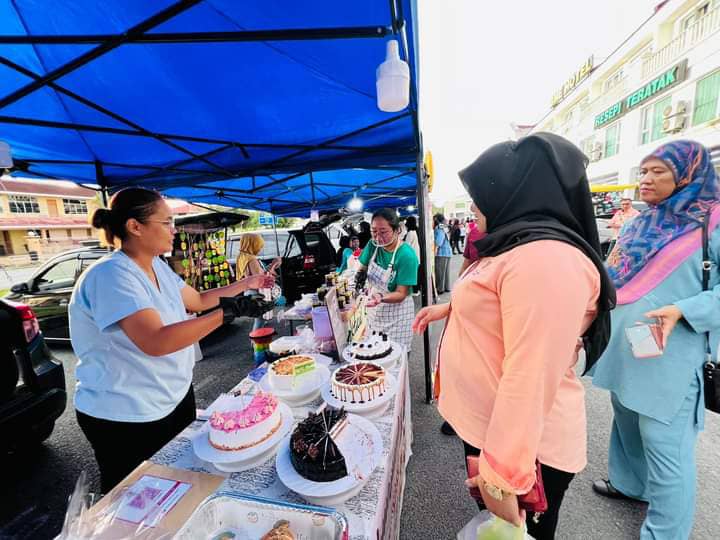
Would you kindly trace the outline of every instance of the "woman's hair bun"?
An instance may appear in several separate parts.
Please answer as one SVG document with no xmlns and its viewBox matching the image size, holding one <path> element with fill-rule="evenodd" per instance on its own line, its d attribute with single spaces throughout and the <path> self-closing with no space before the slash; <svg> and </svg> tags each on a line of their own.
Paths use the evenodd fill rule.
<svg viewBox="0 0 720 540">
<path fill-rule="evenodd" d="M 99 229 L 106 228 L 110 226 L 112 218 L 112 213 L 110 210 L 103 208 L 97 208 L 93 214 L 92 219 L 92 226 Z"/>
</svg>

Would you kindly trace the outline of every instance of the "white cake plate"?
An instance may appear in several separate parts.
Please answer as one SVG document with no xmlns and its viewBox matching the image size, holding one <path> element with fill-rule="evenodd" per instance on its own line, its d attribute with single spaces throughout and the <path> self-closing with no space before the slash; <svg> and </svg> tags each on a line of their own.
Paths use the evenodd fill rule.
<svg viewBox="0 0 720 540">
<path fill-rule="evenodd" d="M 391 353 L 387 356 L 383 358 L 371 360 L 367 360 L 356 358 L 352 355 L 351 351 L 352 345 L 348 345 L 343 351 L 342 356 L 344 360 L 351 363 L 356 362 L 367 362 L 374 363 L 388 369 L 393 368 L 402 358 L 404 354 L 404 348 L 399 344 L 393 341 L 389 341 L 392 347 Z"/>
<path fill-rule="evenodd" d="M 246 449 L 234 451 L 227 451 L 218 449 L 211 445 L 209 441 L 209 421 L 204 425 L 192 439 L 192 444 L 194 452 L 200 459 L 214 464 L 221 463 L 227 464 L 243 462 L 253 459 L 266 454 L 271 449 L 277 446 L 284 436 L 290 432 L 294 424 L 294 418 L 290 407 L 281 402 L 278 405 L 281 415 L 281 422 L 280 426 L 274 434 L 266 440 L 259 444 Z"/>
<path fill-rule="evenodd" d="M 316 364 L 315 370 L 299 377 L 300 383 L 290 391 L 275 389 L 270 382 L 269 373 L 266 373 L 260 381 L 259 386 L 262 391 L 271 393 L 284 402 L 294 407 L 313 401 L 317 396 L 320 389 L 329 381 L 331 373 L 329 369 L 323 364 Z"/>
<path fill-rule="evenodd" d="M 235 463 L 212 463 L 212 466 L 221 472 L 229 473 L 236 472 L 240 472 L 252 469 L 264 463 L 269 460 L 274 458 L 282 441 L 282 438 L 271 448 L 259 456 L 243 461 L 239 461 Z"/>
<path fill-rule="evenodd" d="M 383 395 L 367 403 L 354 403 L 342 401 L 336 398 L 332 393 L 331 389 L 332 387 L 330 380 L 321 388 L 321 394 L 326 403 L 335 408 L 339 408 L 343 407 L 349 412 L 375 417 L 379 409 L 386 409 L 391 399 L 395 396 L 397 389 L 397 379 L 390 373 L 386 371 L 385 380 L 385 391 Z"/>
<path fill-rule="evenodd" d="M 329 506 L 341 504 L 358 494 L 382 460 L 383 448 L 382 436 L 373 423 L 366 419 L 357 415 L 349 414 L 348 419 L 347 436 L 353 437 L 358 445 L 362 444 L 367 448 L 367 452 L 362 453 L 363 459 L 368 460 L 366 465 L 372 473 L 361 479 L 351 475 L 329 482 L 314 482 L 303 477 L 295 470 L 290 458 L 290 437 L 286 437 L 281 443 L 276 458 L 276 468 L 278 476 L 282 483 L 290 489 L 302 496 L 308 501 L 314 504 Z"/>
</svg>

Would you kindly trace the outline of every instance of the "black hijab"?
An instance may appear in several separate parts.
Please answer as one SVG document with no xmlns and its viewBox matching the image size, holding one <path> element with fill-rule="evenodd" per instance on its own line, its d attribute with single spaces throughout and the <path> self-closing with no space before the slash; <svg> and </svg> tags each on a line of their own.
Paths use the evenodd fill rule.
<svg viewBox="0 0 720 540">
<path fill-rule="evenodd" d="M 586 172 L 587 159 L 577 147 L 562 137 L 549 133 L 538 133 L 524 138 L 517 142 L 508 141 L 493 146 L 480 155 L 472 164 L 458 174 L 476 206 L 487 218 L 487 236 L 475 243 L 480 257 L 496 256 L 526 243 L 547 239 L 565 242 L 578 248 L 594 263 L 600 275 L 601 285 L 597 317 L 583 336 L 586 354 L 585 373 L 594 365 L 605 349 L 610 337 L 610 312 L 616 305 L 615 289 L 604 267 Z"/>
</svg>

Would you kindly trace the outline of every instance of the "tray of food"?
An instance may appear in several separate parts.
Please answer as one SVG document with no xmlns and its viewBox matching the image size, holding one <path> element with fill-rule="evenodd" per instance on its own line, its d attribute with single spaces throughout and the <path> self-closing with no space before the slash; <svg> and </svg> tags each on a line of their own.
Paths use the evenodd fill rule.
<svg viewBox="0 0 720 540">
<path fill-rule="evenodd" d="M 180 540 L 312 540 L 318 539 L 337 540 L 349 540 L 349 535 L 347 520 L 343 514 L 333 509 L 319 506 L 301 505 L 227 491 L 221 491 L 206 499 L 195 511 L 174 538 Z"/>
</svg>

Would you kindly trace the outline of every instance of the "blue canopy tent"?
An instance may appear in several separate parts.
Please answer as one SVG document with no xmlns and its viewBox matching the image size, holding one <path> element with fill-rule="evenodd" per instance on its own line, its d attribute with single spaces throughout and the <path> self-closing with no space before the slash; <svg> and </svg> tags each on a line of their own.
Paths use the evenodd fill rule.
<svg viewBox="0 0 720 540">
<path fill-rule="evenodd" d="M 147 186 L 187 201 L 257 209 L 280 215 L 308 215 L 310 209 L 327 210 L 340 208 L 356 193 L 365 199 L 366 207 L 415 205 L 418 192 L 422 198 L 422 144 L 418 125 L 417 76 L 417 8 L 415 0 L 372 0 L 291 2 L 287 0 L 123 0 L 66 0 L 49 5 L 31 0 L 0 0 L 0 139 L 10 145 L 15 166 L 12 175 L 71 180 L 110 193 L 126 186 Z M 386 41 L 399 40 L 401 55 L 411 66 L 411 105 L 404 111 L 386 114 L 376 106 L 375 70 L 385 57 Z"/>
</svg>

